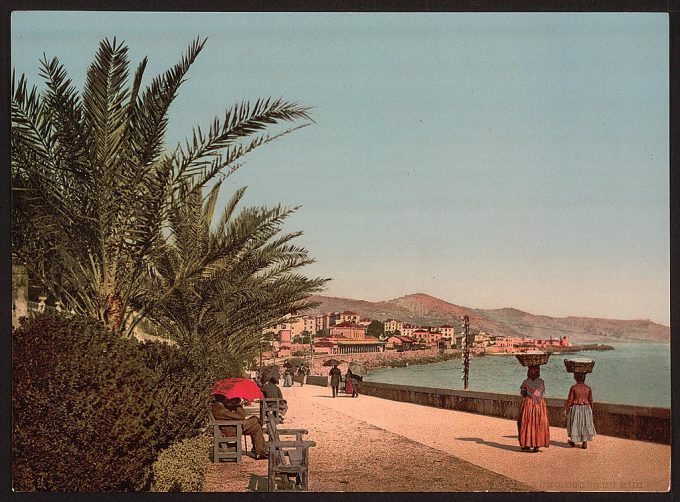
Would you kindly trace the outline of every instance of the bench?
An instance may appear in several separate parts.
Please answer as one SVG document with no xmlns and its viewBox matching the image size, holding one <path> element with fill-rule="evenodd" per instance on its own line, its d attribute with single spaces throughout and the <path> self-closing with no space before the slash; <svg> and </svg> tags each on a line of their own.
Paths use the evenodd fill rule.
<svg viewBox="0 0 680 502">
<path fill-rule="evenodd" d="M 313 441 L 303 440 L 302 436 L 309 432 L 304 429 L 277 429 L 277 419 L 272 411 L 266 411 L 265 422 L 269 439 L 266 443 L 269 449 L 268 466 L 268 491 L 308 491 L 308 449 L 317 444 Z M 296 440 L 282 440 L 280 436 L 294 436 Z M 283 490 L 277 490 L 277 477 L 280 480 Z M 292 483 L 292 490 L 288 489 Z"/>
<path fill-rule="evenodd" d="M 246 420 L 216 420 L 210 411 L 210 425 L 213 430 L 213 462 L 218 463 L 222 460 L 233 460 L 240 464 L 243 452 L 242 443 L 242 438 L 247 437 L 243 435 L 243 427 Z M 224 436 L 220 430 L 220 426 L 233 426 L 237 429 L 235 436 Z"/>
</svg>

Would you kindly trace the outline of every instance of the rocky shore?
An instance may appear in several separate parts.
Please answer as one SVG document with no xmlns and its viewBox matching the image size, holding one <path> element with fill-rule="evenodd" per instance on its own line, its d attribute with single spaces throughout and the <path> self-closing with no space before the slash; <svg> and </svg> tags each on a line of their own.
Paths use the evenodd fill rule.
<svg viewBox="0 0 680 502">
<path fill-rule="evenodd" d="M 602 344 L 586 344 L 582 345 L 577 345 L 565 347 L 551 347 L 550 352 L 568 353 L 572 353 L 584 351 L 591 351 L 610 350 L 614 350 L 613 346 Z"/>
<path fill-rule="evenodd" d="M 354 361 L 359 361 L 364 363 L 368 369 L 372 369 L 388 367 L 403 367 L 408 365 L 423 364 L 442 362 L 460 357 L 461 351 L 456 349 L 452 349 L 442 352 L 438 349 L 427 349 L 423 350 L 419 350 L 399 352 L 395 350 L 391 350 L 383 352 L 346 354 L 330 356 L 316 356 L 314 360 L 312 371 L 313 374 L 325 374 L 324 369 L 322 365 L 324 361 L 331 357 L 335 358 L 344 362 L 339 367 L 343 373 L 347 370 L 349 362 Z"/>
<path fill-rule="evenodd" d="M 370 369 L 393 367 L 403 367 L 411 365 L 443 362 L 461 357 L 461 349 L 448 349 L 443 352 L 435 348 L 430 349 L 406 351 L 401 352 L 390 350 L 383 352 L 344 354 L 331 356 L 327 355 L 317 355 L 313 361 L 312 374 L 325 374 L 327 369 L 322 366 L 324 361 L 332 357 L 344 362 L 338 366 L 344 374 L 350 361 L 361 361 Z M 612 346 L 601 344 L 589 344 L 567 347 L 551 347 L 550 351 L 554 353 L 562 353 L 567 354 L 595 350 L 614 350 Z M 475 349 L 471 352 L 477 357 L 486 355 L 483 349 Z M 515 354 L 496 353 L 493 355 L 513 355 Z"/>
</svg>

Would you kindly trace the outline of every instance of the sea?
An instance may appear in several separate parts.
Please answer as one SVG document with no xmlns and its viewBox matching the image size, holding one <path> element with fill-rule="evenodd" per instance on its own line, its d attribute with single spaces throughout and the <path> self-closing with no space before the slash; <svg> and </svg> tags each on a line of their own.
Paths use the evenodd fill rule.
<svg viewBox="0 0 680 502">
<path fill-rule="evenodd" d="M 546 386 L 545 397 L 567 398 L 570 386 L 574 384 L 573 375 L 566 372 L 563 359 L 573 357 L 585 357 L 595 361 L 593 372 L 588 375 L 586 382 L 592 388 L 594 400 L 600 402 L 670 408 L 671 400 L 670 343 L 607 343 L 615 349 L 600 351 L 583 351 L 573 354 L 553 354 L 546 365 L 541 366 L 541 374 Z M 363 380 L 368 381 L 448 389 L 463 389 L 462 359 L 455 359 L 440 363 L 428 364 L 397 368 L 382 368 L 371 371 Z M 486 392 L 518 394 L 520 384 L 526 377 L 527 369 L 522 367 L 514 355 L 488 355 L 471 358 L 468 390 Z"/>
</svg>

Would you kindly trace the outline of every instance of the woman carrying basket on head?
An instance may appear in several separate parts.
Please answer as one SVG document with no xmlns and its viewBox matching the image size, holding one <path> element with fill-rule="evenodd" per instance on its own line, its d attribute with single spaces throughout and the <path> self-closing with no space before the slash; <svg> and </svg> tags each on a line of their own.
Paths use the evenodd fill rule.
<svg viewBox="0 0 680 502">
<path fill-rule="evenodd" d="M 586 373 L 578 372 L 574 372 L 574 378 L 577 383 L 573 385 L 570 389 L 564 411 L 567 418 L 567 428 L 568 442 L 571 447 L 575 447 L 575 442 L 582 442 L 582 449 L 587 449 L 587 442 L 592 440 L 596 433 L 593 421 L 592 405 L 593 400 L 591 387 L 585 384 Z"/>
<path fill-rule="evenodd" d="M 549 424 L 546 404 L 543 397 L 545 390 L 545 386 L 544 382 L 540 377 L 540 366 L 529 366 L 527 377 L 520 386 L 520 392 L 523 398 L 518 421 L 518 438 L 522 451 L 529 451 L 531 448 L 534 453 L 539 451 L 539 447 L 549 447 Z"/>
</svg>

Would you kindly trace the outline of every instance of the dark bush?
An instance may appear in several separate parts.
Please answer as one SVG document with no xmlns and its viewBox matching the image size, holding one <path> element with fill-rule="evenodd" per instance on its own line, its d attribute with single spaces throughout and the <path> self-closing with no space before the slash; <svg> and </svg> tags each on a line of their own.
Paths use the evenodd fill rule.
<svg viewBox="0 0 680 502">
<path fill-rule="evenodd" d="M 145 364 L 137 343 L 114 335 L 94 319 L 75 317 L 59 317 L 52 314 L 44 314 L 31 318 L 25 318 L 13 333 L 13 485 L 17 491 L 47 490 L 52 491 L 129 491 L 147 489 L 150 483 L 151 467 L 158 451 L 154 428 L 163 418 L 155 400 L 151 399 L 155 375 Z"/>
<path fill-rule="evenodd" d="M 221 357 L 212 365 L 198 358 L 192 357 L 189 351 L 162 342 L 148 341 L 139 345 L 146 364 L 154 373 L 155 399 L 163 411 L 164 415 L 163 421 L 157 425 L 156 434 L 160 447 L 165 448 L 184 439 L 194 437 L 206 426 L 211 398 L 210 387 L 216 381 L 223 378 L 241 376 L 241 367 L 237 362 L 227 356 Z"/>
<path fill-rule="evenodd" d="M 202 368 L 191 361 L 184 352 L 176 347 L 160 342 L 146 342 L 139 345 L 146 365 L 154 372 L 155 400 L 163 410 L 164 418 L 156 427 L 156 434 L 160 448 L 166 448 L 171 444 L 196 435 L 206 425 L 210 398 L 209 392 L 211 376 Z"/>
</svg>

